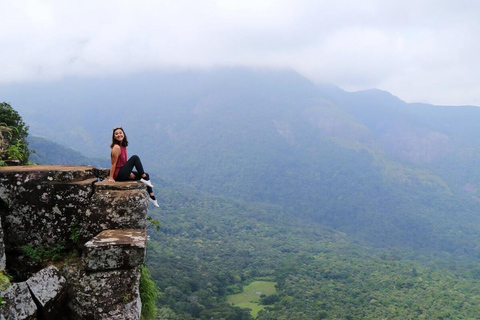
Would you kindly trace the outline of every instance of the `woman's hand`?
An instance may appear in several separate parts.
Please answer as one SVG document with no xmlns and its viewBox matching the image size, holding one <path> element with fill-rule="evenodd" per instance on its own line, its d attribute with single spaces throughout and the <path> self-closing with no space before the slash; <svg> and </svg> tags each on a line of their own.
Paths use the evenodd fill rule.
<svg viewBox="0 0 480 320">
<path fill-rule="evenodd" d="M 135 175 L 132 173 L 130 173 L 130 179 L 134 180 L 135 179 Z"/>
<path fill-rule="evenodd" d="M 108 182 L 115 182 L 115 180 L 113 178 L 109 177 L 107 179 Z"/>
</svg>

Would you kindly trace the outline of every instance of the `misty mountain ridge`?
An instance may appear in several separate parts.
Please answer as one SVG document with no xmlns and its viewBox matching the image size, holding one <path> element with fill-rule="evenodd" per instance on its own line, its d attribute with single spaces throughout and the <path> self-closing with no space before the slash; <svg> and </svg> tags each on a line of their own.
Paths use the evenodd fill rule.
<svg viewBox="0 0 480 320">
<path fill-rule="evenodd" d="M 281 206 L 286 212 L 316 221 L 382 245 L 403 245 L 477 254 L 480 205 L 478 199 L 480 172 L 477 164 L 480 157 L 479 132 L 480 109 L 471 106 L 451 107 L 407 103 L 385 91 L 371 90 L 350 93 L 331 85 L 317 85 L 294 72 L 269 70 L 222 69 L 213 71 L 191 71 L 164 73 L 150 73 L 99 79 L 68 79 L 50 83 L 0 86 L 0 97 L 17 109 L 31 127 L 30 132 L 69 147 L 91 157 L 108 157 L 112 129 L 120 125 L 124 127 L 130 141 L 129 155 L 139 154 L 151 173 L 208 192 L 256 202 L 265 202 Z"/>
<path fill-rule="evenodd" d="M 90 165 L 100 168 L 109 167 L 109 159 L 103 158 L 89 158 L 77 151 L 46 139 L 35 136 L 29 136 L 27 139 L 30 149 L 36 151 L 31 154 L 29 159 L 33 163 L 41 164 L 64 165 Z"/>
</svg>

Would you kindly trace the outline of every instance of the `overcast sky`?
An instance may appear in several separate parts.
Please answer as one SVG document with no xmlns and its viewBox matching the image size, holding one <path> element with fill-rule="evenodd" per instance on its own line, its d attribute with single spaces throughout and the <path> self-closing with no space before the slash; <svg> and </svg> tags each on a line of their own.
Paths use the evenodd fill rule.
<svg viewBox="0 0 480 320">
<path fill-rule="evenodd" d="M 91 76 L 176 67 L 200 67 L 243 66 L 292 68 L 316 82 L 333 83 L 348 91 L 375 88 L 386 90 L 406 101 L 456 105 L 471 104 L 480 106 L 480 1 L 474 0 L 316 0 L 98 0 L 44 0 L 0 0 L 0 83 L 59 79 L 68 75 L 86 75 Z"/>
</svg>

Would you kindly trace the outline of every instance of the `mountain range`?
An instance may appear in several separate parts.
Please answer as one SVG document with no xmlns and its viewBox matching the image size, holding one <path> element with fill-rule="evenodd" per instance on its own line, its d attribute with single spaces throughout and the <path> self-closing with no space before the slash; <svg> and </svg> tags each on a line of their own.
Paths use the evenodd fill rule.
<svg viewBox="0 0 480 320">
<path fill-rule="evenodd" d="M 333 85 L 317 84 L 292 71 L 282 70 L 233 68 L 229 69 L 154 72 L 97 79 L 69 78 L 54 82 L 0 85 L 0 98 L 19 111 L 30 128 L 31 146 L 42 151 L 43 157 L 37 162 L 55 162 L 46 155 L 62 153 L 51 145 L 45 149 L 38 139 L 46 139 L 70 149 L 64 149 L 68 155 L 77 155 L 80 163 L 108 166 L 112 128 L 120 126 L 124 128 L 130 142 L 129 155 L 139 154 L 148 170 L 155 177 L 215 195 L 278 206 L 287 215 L 329 227 L 375 246 L 384 247 L 406 247 L 422 250 L 480 257 L 480 241 L 477 236 L 480 230 L 480 169 L 477 164 L 480 157 L 479 127 L 480 109 L 474 106 L 439 106 L 405 102 L 387 92 L 375 89 L 356 92 L 347 92 Z"/>
</svg>

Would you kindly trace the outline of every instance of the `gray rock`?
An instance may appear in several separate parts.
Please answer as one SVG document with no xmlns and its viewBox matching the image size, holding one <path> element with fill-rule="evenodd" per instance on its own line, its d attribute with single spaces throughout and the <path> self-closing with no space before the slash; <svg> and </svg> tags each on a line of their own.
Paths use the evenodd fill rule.
<svg viewBox="0 0 480 320">
<path fill-rule="evenodd" d="M 90 166 L 57 166 L 34 166 L 0 167 L 0 200 L 6 204 L 6 212 L 0 212 L 5 235 L 4 241 L 7 251 L 21 252 L 21 246 L 28 245 L 39 247 L 52 248 L 63 242 L 71 242 L 71 235 L 80 233 L 80 246 L 102 231 L 110 229 L 145 229 L 148 204 L 145 185 L 137 181 L 112 183 L 106 182 L 97 183 L 97 176 L 105 176 L 105 170 L 96 169 Z"/>
<path fill-rule="evenodd" d="M 81 264 L 75 265 L 72 264 L 65 267 L 64 271 L 69 282 L 69 294 L 68 307 L 71 312 L 71 320 L 90 319 L 106 319 L 129 320 L 136 320 L 140 319 L 141 306 L 139 290 L 140 274 L 140 268 L 129 269 L 125 270 L 115 270 L 100 272 L 87 272 L 82 268 Z"/>
<path fill-rule="evenodd" d="M 57 268 L 53 266 L 46 267 L 32 276 L 26 282 L 31 292 L 39 307 L 39 312 L 43 313 L 43 318 L 47 320 L 50 319 L 56 319 L 61 305 L 66 296 L 67 291 L 66 288 L 66 279 L 62 276 Z"/>
<path fill-rule="evenodd" d="M 14 283 L 4 291 L 0 293 L 2 298 L 7 304 L 2 308 L 0 308 L 0 319 L 15 320 L 37 320 L 37 307 L 32 298 L 27 285 L 24 281 L 20 283 Z"/>
<path fill-rule="evenodd" d="M 3 230 L 1 222 L 1 216 L 0 218 L 0 270 L 4 270 L 6 267 L 6 262 L 5 249 L 3 237 Z"/>
<path fill-rule="evenodd" d="M 95 184 L 95 191 L 90 200 L 90 204 L 84 214 L 85 216 L 81 236 L 82 242 L 86 242 L 99 233 L 104 230 L 119 229 L 146 229 L 146 216 L 148 209 L 146 186 L 139 182 L 117 182 L 111 183 L 104 181 Z"/>
<path fill-rule="evenodd" d="M 146 230 L 142 229 L 128 229 L 126 230 L 105 230 L 86 243 L 85 246 L 83 258 L 85 269 L 89 271 L 103 271 L 115 269 L 129 269 L 141 266 L 145 258 L 146 234 Z"/>
<path fill-rule="evenodd" d="M 7 157 L 7 153 L 10 143 L 12 135 L 12 129 L 4 126 L 0 126 L 0 159 L 6 159 Z"/>
<path fill-rule="evenodd" d="M 4 237 L 4 251 L 7 257 L 11 275 L 19 281 L 29 278 L 28 283 L 36 300 L 31 297 L 26 283 L 13 285 L 0 294 L 5 296 L 6 306 L 0 310 L 0 319 L 36 319 L 37 315 L 43 319 L 81 320 L 86 319 L 122 319 L 135 320 L 140 318 L 141 305 L 139 292 L 140 266 L 144 261 L 146 236 L 145 231 L 148 206 L 146 188 L 139 182 L 97 182 L 97 177 L 106 177 L 109 170 L 101 170 L 88 166 L 20 166 L 16 167 L 0 167 L 0 214 Z M 74 258 L 64 263 L 61 270 L 63 279 L 55 268 L 47 268 L 37 273 L 41 264 L 52 258 L 44 257 L 38 262 L 22 252 L 22 246 L 49 249 L 58 248 L 72 252 L 79 248 L 84 249 L 83 260 Z M 111 234 L 107 232 L 99 238 L 91 239 L 105 230 L 121 229 Z M 67 291 L 66 300 L 61 303 L 62 289 Z M 94 240 L 91 246 L 83 246 L 90 239 Z M 3 251 L 0 240 L 0 260 Z M 26 314 L 19 318 L 20 310 Z M 37 312 L 35 302 L 40 306 Z M 59 312 L 58 318 L 52 315 Z"/>
<path fill-rule="evenodd" d="M 21 166 L 17 167 L 0 167 L 0 198 L 7 206 L 6 212 L 1 212 L 3 226 L 5 234 L 4 240 L 7 251 L 21 251 L 22 245 L 41 246 L 47 248 L 51 248 L 70 237 L 75 228 L 80 228 L 83 217 L 89 203 L 88 197 L 92 190 L 92 182 L 96 181 L 94 168 L 87 166 Z"/>
</svg>

